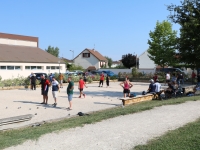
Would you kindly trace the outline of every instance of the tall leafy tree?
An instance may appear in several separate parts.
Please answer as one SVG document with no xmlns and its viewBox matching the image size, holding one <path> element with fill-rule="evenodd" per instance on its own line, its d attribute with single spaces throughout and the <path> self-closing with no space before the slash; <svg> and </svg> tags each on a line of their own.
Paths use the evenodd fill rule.
<svg viewBox="0 0 200 150">
<path fill-rule="evenodd" d="M 129 68 L 136 66 L 136 56 L 131 54 L 127 54 L 122 56 L 122 60 L 121 60 L 123 65 L 127 68 L 131 69 Z"/>
<path fill-rule="evenodd" d="M 148 57 L 152 60 L 153 60 L 155 64 L 162 66 L 160 67 L 169 66 L 173 66 L 173 64 L 175 64 L 177 59 L 175 58 L 176 48 L 176 42 L 177 37 L 176 36 L 177 32 L 172 30 L 172 25 L 171 23 L 167 21 L 162 21 L 164 22 L 157 22 L 154 31 L 149 31 L 151 32 L 149 34 L 150 38 L 148 41 L 149 46 L 148 53 L 149 53 Z"/>
<path fill-rule="evenodd" d="M 194 69 L 195 68 L 200 68 L 200 0 L 183 0 L 180 5 L 174 5 L 172 4 L 168 6 L 168 10 L 170 11 L 169 19 L 170 17 L 171 21 L 180 25 L 180 36 L 178 39 L 178 43 L 177 47 L 180 57 L 180 61 L 184 63 Z"/>
<path fill-rule="evenodd" d="M 57 57 L 59 57 L 59 48 L 57 47 L 53 48 L 55 47 L 48 46 L 48 48 L 44 50 L 47 52 Z"/>
<path fill-rule="evenodd" d="M 111 68 L 113 60 L 111 60 L 113 59 L 107 56 L 104 57 L 108 60 L 108 64 L 109 68 Z"/>
</svg>

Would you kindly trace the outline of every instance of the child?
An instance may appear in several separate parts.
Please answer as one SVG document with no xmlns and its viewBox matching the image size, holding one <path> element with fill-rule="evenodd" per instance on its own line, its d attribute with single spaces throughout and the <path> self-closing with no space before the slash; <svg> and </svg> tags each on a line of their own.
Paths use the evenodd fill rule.
<svg viewBox="0 0 200 150">
<path fill-rule="evenodd" d="M 107 74 L 106 81 L 107 87 L 109 87 L 109 82 L 110 78 Z"/>
</svg>

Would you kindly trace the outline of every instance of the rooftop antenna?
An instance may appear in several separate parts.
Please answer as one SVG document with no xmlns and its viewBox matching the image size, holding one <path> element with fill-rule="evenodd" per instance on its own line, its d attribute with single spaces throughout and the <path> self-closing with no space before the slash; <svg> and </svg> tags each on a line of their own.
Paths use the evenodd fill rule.
<svg viewBox="0 0 200 150">
<path fill-rule="evenodd" d="M 95 45 L 94 43 L 94 48 L 93 48 L 95 51 Z"/>
</svg>

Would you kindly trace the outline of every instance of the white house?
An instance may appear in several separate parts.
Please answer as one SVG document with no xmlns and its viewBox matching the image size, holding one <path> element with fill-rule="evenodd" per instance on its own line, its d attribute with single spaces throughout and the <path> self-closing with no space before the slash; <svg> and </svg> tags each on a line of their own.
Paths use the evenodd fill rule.
<svg viewBox="0 0 200 150">
<path fill-rule="evenodd" d="M 121 64 L 122 64 L 120 60 L 118 61 L 113 61 L 111 67 L 113 68 L 119 66 Z"/>
<path fill-rule="evenodd" d="M 139 58 L 139 71 L 142 72 L 146 73 L 155 72 L 156 66 L 158 66 L 154 63 L 155 62 L 151 60 L 148 56 L 149 55 L 147 50 L 141 54 L 138 58 Z"/>
<path fill-rule="evenodd" d="M 83 50 L 79 55 L 75 57 L 73 61 L 75 65 L 77 65 L 81 66 L 85 69 L 89 71 L 92 70 L 96 70 L 101 68 L 101 67 L 106 65 L 107 67 L 107 62 L 108 62 L 106 58 L 97 51 L 93 49 L 89 49 L 87 48 Z"/>
<path fill-rule="evenodd" d="M 27 76 L 31 74 L 31 72 L 36 73 L 47 73 L 61 72 L 65 72 L 65 62 L 41 49 L 37 46 L 39 46 L 38 37 L 25 36 L 19 35 L 0 33 L 0 76 L 4 79 L 15 78 L 19 76 L 27 77 Z"/>
</svg>

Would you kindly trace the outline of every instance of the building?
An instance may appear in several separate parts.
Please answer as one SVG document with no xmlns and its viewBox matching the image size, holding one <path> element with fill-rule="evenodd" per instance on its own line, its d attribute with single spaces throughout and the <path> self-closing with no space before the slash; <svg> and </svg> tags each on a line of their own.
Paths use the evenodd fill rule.
<svg viewBox="0 0 200 150">
<path fill-rule="evenodd" d="M 114 68 L 120 65 L 122 65 L 122 64 L 121 60 L 117 61 L 113 61 L 111 67 L 112 68 Z"/>
<path fill-rule="evenodd" d="M 26 77 L 31 74 L 31 72 L 37 73 L 38 72 L 47 73 L 61 72 L 65 72 L 65 62 L 54 56 L 39 48 L 39 44 L 38 37 L 25 36 L 19 35 L 0 33 L 0 76 L 4 79 L 15 78 L 19 76 L 21 76 Z"/>
<path fill-rule="evenodd" d="M 107 64 L 108 60 L 101 54 L 96 50 L 92 49 L 89 49 L 87 48 L 83 50 L 80 54 L 75 57 L 73 61 L 75 65 L 78 65 L 83 67 L 83 69 L 85 69 L 89 71 L 93 70 L 97 70 L 103 67 L 103 66 L 107 66 Z"/>
</svg>

